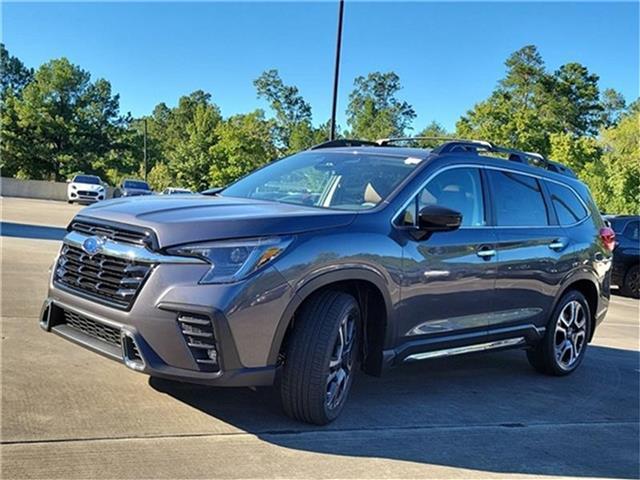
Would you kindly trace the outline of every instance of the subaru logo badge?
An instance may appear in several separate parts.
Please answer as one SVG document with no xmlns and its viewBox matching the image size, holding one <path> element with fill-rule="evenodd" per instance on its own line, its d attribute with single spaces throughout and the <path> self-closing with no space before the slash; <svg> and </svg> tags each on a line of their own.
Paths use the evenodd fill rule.
<svg viewBox="0 0 640 480">
<path fill-rule="evenodd" d="M 102 248 L 105 242 L 104 239 L 96 236 L 92 236 L 84 240 L 82 247 L 83 251 L 87 253 L 88 255 L 92 256 L 99 252 Z"/>
</svg>

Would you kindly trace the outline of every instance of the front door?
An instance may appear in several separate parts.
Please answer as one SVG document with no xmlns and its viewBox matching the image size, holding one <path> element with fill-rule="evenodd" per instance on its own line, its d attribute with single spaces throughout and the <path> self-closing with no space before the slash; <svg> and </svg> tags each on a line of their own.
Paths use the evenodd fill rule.
<svg viewBox="0 0 640 480">
<path fill-rule="evenodd" d="M 410 205 L 401 220 L 408 227 L 402 231 L 404 237 L 402 295 L 397 334 L 398 342 L 408 348 L 425 350 L 442 348 L 443 344 L 453 339 L 452 347 L 467 343 L 477 343 L 483 338 L 487 325 L 486 317 L 494 307 L 494 286 L 496 274 L 496 239 L 494 229 L 487 227 L 487 212 L 485 207 L 483 177 L 480 169 L 471 167 L 456 167 L 444 170 L 432 177 Z M 420 209 L 429 204 L 436 204 L 456 210 L 462 214 L 462 225 L 458 230 L 447 232 L 435 232 L 421 238 L 415 228 L 411 228 Z M 460 341 L 463 335 L 467 340 Z"/>
</svg>

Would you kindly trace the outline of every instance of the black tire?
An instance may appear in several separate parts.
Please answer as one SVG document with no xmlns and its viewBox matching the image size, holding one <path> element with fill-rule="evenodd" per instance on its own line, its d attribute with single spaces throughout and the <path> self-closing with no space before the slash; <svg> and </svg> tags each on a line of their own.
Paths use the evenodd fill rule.
<svg viewBox="0 0 640 480">
<path fill-rule="evenodd" d="M 626 273 L 624 278 L 624 282 L 621 290 L 623 295 L 638 299 L 640 296 L 640 267 L 636 265 L 629 268 Z"/>
<path fill-rule="evenodd" d="M 547 375 L 560 376 L 568 375 L 577 369 L 583 361 L 587 348 L 591 332 L 591 315 L 588 302 L 582 293 L 572 290 L 563 295 L 554 310 L 547 324 L 544 337 L 535 348 L 527 351 L 527 357 L 531 365 L 538 371 Z M 572 306 L 580 305 L 574 309 L 578 312 L 574 320 L 572 314 Z M 571 319 L 570 326 L 565 325 L 569 318 Z M 563 321 L 559 318 L 563 314 Z"/>
<path fill-rule="evenodd" d="M 287 415 L 297 420 L 318 425 L 326 425 L 338 417 L 344 406 L 353 381 L 359 354 L 360 325 L 361 321 L 358 303 L 354 297 L 342 292 L 327 290 L 315 295 L 303 304 L 295 319 L 294 329 L 286 347 L 280 386 L 280 392 L 283 409 Z M 351 340 L 342 342 L 343 346 L 349 343 L 350 347 L 340 349 L 341 339 Z M 330 362 L 336 363 L 336 359 L 340 359 L 340 365 L 330 368 Z M 348 354 L 348 359 L 337 352 Z M 334 380 L 329 382 L 330 373 Z M 349 333 L 345 333 L 348 324 Z"/>
<path fill-rule="evenodd" d="M 68 204 L 73 204 L 74 202 L 72 200 L 68 200 Z"/>
</svg>

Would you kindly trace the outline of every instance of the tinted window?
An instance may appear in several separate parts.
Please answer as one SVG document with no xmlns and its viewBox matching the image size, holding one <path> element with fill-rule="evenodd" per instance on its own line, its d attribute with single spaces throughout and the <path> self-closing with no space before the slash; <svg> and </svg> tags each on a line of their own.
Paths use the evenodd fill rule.
<svg viewBox="0 0 640 480">
<path fill-rule="evenodd" d="M 140 181 L 128 180 L 124 182 L 124 187 L 127 188 L 149 190 L 149 188 L 148 184 L 142 181 Z"/>
<path fill-rule="evenodd" d="M 462 214 L 462 226 L 480 226 L 485 225 L 485 219 L 482 186 L 479 170 L 471 168 L 461 168 L 443 171 L 428 182 L 417 198 L 417 207 L 418 211 L 428 205 L 440 205 L 457 211 Z M 413 225 L 416 213 L 416 204 L 412 203 L 400 220 L 406 225 Z"/>
<path fill-rule="evenodd" d="M 498 226 L 541 226 L 548 225 L 548 216 L 540 186 L 537 179 L 529 176 L 506 172 L 489 170 L 496 213 L 496 221 Z"/>
<path fill-rule="evenodd" d="M 560 225 L 569 225 L 574 224 L 585 218 L 588 214 L 587 210 L 577 197 L 575 193 L 568 188 L 556 183 L 550 182 L 546 182 L 551 196 L 552 203 L 558 218 Z"/>
<path fill-rule="evenodd" d="M 627 225 L 624 231 L 624 236 L 632 240 L 636 240 L 636 241 L 640 239 L 639 232 L 640 222 L 636 221 L 632 221 Z"/>
<path fill-rule="evenodd" d="M 83 175 L 76 175 L 74 178 L 73 182 L 88 184 L 92 184 L 96 185 L 100 184 L 100 180 L 99 177 Z"/>
</svg>

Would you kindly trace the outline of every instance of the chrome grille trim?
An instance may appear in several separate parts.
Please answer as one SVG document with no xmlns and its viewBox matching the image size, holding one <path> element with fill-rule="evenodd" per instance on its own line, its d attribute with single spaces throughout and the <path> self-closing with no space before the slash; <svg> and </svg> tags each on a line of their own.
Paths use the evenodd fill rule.
<svg viewBox="0 0 640 480">
<path fill-rule="evenodd" d="M 111 257 L 132 261 L 138 263 L 156 264 L 161 263 L 186 264 L 207 264 L 204 260 L 194 257 L 164 255 L 153 251 L 142 245 L 130 244 L 114 241 L 106 238 L 99 254 Z M 81 249 L 84 241 L 93 236 L 83 234 L 76 231 L 71 231 L 63 238 L 63 243 Z"/>
<path fill-rule="evenodd" d="M 90 223 L 79 220 L 71 222 L 70 230 L 75 231 L 90 236 L 97 236 L 120 242 L 144 245 L 148 243 L 150 239 L 150 235 L 146 232 L 141 232 L 108 225 L 102 225 Z"/>
<path fill-rule="evenodd" d="M 54 280 L 56 284 L 89 296 L 99 301 L 120 308 L 129 308 L 145 280 L 153 267 L 153 264 L 136 264 L 134 260 L 112 257 L 102 254 L 88 255 L 82 249 L 70 244 L 63 244 L 54 273 Z"/>
</svg>

